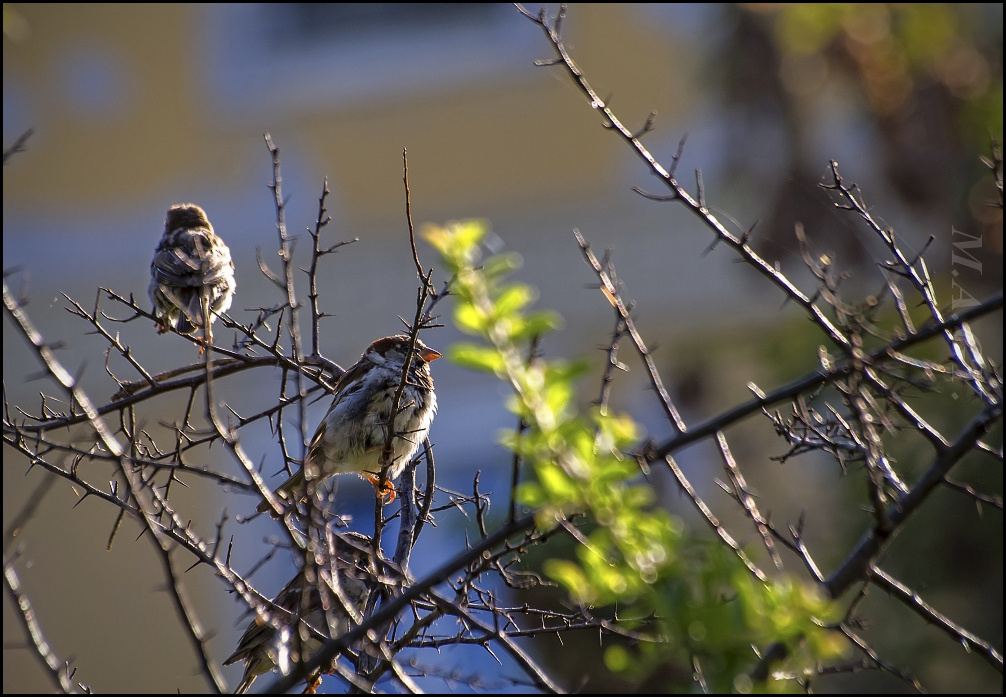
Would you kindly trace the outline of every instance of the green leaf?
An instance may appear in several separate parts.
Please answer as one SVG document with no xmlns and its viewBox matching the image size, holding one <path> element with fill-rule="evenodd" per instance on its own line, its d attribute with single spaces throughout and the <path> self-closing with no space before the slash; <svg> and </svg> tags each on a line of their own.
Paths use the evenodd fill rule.
<svg viewBox="0 0 1006 697">
<path fill-rule="evenodd" d="M 461 221 L 453 221 L 448 223 L 454 242 L 457 248 L 468 250 L 476 248 L 489 230 L 489 224 L 487 220 L 478 218 Z"/>
<path fill-rule="evenodd" d="M 469 334 L 484 335 L 488 324 L 487 319 L 484 314 L 472 305 L 458 303 L 455 307 L 454 316 L 455 322 L 459 329 Z"/>
<path fill-rule="evenodd" d="M 515 342 L 520 342 L 528 340 L 536 336 L 540 336 L 562 327 L 563 323 L 561 315 L 553 311 L 544 310 L 531 313 L 521 318 L 519 323 L 515 323 L 510 333 L 511 339 Z"/>
<path fill-rule="evenodd" d="M 425 224 L 422 229 L 420 235 L 444 257 L 449 257 L 452 239 L 449 231 L 443 227 L 431 224 Z"/>
<path fill-rule="evenodd" d="M 542 487 L 534 482 L 522 482 L 517 487 L 515 493 L 518 501 L 532 508 L 538 508 L 548 503 L 548 498 Z"/>
<path fill-rule="evenodd" d="M 487 221 L 480 219 L 471 219 L 464 221 L 451 221 L 444 226 L 426 225 L 421 232 L 421 236 L 437 250 L 452 269 L 456 271 L 465 266 L 472 266 L 480 257 L 479 243 L 488 231 L 489 227 Z"/>
<path fill-rule="evenodd" d="M 496 315 L 501 316 L 505 316 L 518 313 L 527 305 L 536 300 L 536 294 L 530 287 L 523 284 L 511 284 L 503 289 L 495 300 Z"/>
<path fill-rule="evenodd" d="M 545 560 L 544 567 L 545 573 L 565 587 L 578 603 L 585 604 L 590 604 L 596 595 L 587 578 L 579 566 L 570 561 L 554 559 Z"/>
<path fill-rule="evenodd" d="M 548 465 L 537 468 L 538 478 L 544 490 L 552 501 L 561 505 L 578 499 L 578 488 L 575 482 L 557 465 L 549 462 Z"/>
<path fill-rule="evenodd" d="M 498 374 L 504 372 L 505 368 L 502 357 L 493 348 L 482 345 L 470 343 L 455 343 L 448 348 L 448 357 L 453 362 L 469 369 Z"/>
<path fill-rule="evenodd" d="M 483 274 L 489 283 L 496 283 L 513 271 L 523 266 L 523 259 L 520 254 L 513 252 L 495 255 L 485 260 L 481 268 Z"/>
</svg>

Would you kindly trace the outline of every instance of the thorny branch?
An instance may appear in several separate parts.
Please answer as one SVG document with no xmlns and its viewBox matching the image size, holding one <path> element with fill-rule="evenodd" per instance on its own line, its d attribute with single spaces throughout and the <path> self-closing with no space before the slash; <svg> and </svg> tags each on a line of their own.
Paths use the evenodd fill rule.
<svg viewBox="0 0 1006 697">
<path fill-rule="evenodd" d="M 1002 291 L 961 312 L 943 310 L 923 254 L 906 252 L 893 232 L 876 221 L 857 187 L 846 182 L 832 162 L 829 188 L 841 207 L 882 240 L 890 257 L 882 264 L 886 288 L 872 302 L 847 302 L 833 266 L 805 250 L 804 260 L 817 286 L 804 290 L 748 245 L 752 230 L 734 235 L 708 210 L 702 174 L 697 172 L 694 196 L 676 178 L 685 140 L 666 168 L 639 141 L 655 128 L 653 112 L 635 132 L 626 128 L 572 60 L 560 34 L 566 7 L 553 19 L 518 8 L 543 30 L 557 57 L 540 64 L 560 66 L 604 121 L 667 188 L 661 195 L 637 191 L 651 201 L 682 204 L 713 236 L 805 312 L 837 355 L 823 349 L 820 368 L 767 392 L 752 384 L 753 399 L 689 425 L 682 417 L 607 255 L 600 261 L 579 231 L 577 243 L 615 317 L 598 403 L 604 409 L 617 371 L 626 367 L 616 356 L 621 337 L 630 337 L 672 435 L 662 441 L 641 443 L 634 454 L 642 469 L 666 467 L 723 545 L 727 545 L 759 580 L 768 576 L 674 459 L 689 444 L 714 441 L 728 479 L 724 489 L 744 524 L 752 526 L 775 567 L 785 567 L 785 552 L 834 599 L 859 588 L 837 628 L 862 659 L 818 669 L 817 676 L 866 668 L 886 671 L 915 687 L 913 674 L 887 661 L 857 633 L 853 615 L 869 585 L 884 589 L 913 613 L 1002 672 L 1002 651 L 935 608 L 933 601 L 879 568 L 878 558 L 896 542 L 907 521 L 942 486 L 1001 510 L 1001 494 L 986 494 L 948 476 L 963 459 L 1002 465 L 1002 445 L 984 442 L 1002 423 L 1002 382 L 999 368 L 980 348 L 971 325 L 1002 312 Z M 172 487 L 212 484 L 269 500 L 273 496 L 256 463 L 241 443 L 244 430 L 267 425 L 289 471 L 299 466 L 308 431 L 307 404 L 328 392 L 343 369 L 321 353 L 320 261 L 350 242 L 321 243 L 329 223 L 326 181 L 319 198 L 306 274 L 312 347 L 304 350 L 293 237 L 288 236 L 278 147 L 265 135 L 273 166 L 271 183 L 282 270 L 259 266 L 282 296 L 274 307 L 262 307 L 246 325 L 224 316 L 221 323 L 236 334 L 233 347 L 209 346 L 202 361 L 158 373 L 108 323 L 151 322 L 154 317 L 130 296 L 101 288 L 92 309 L 68 297 L 69 313 L 107 344 L 105 366 L 111 399 L 94 403 L 29 320 L 23 301 L 3 286 L 4 308 L 61 392 L 58 396 L 42 394 L 39 406 L 11 405 L 4 389 L 4 443 L 52 481 L 58 478 L 140 525 L 157 552 L 178 619 L 210 689 L 225 688 L 210 634 L 188 600 L 176 564 L 205 567 L 262 624 L 283 631 L 292 614 L 268 599 L 231 565 L 235 541 L 226 512 L 213 510 L 194 522 L 176 509 Z M 506 605 L 484 589 L 488 574 L 516 586 L 512 566 L 570 522 L 542 531 L 513 504 L 501 523 L 492 529 L 476 476 L 473 495 L 452 494 L 435 487 L 432 447 L 424 447 L 428 475 L 418 512 L 412 465 L 403 481 L 401 531 L 393 561 L 384 560 L 379 536 L 387 521 L 378 498 L 366 581 L 376 600 L 347 633 L 332 631 L 337 623 L 312 628 L 323 648 L 291 662 L 288 673 L 268 686 L 270 691 L 291 689 L 321 668 L 358 689 L 422 689 L 400 652 L 470 644 L 509 654 L 524 676 L 509 683 L 556 693 L 563 689 L 516 640 L 585 630 L 650 642 L 652 638 L 582 609 L 572 612 Z M 805 519 L 780 530 L 744 474 L 767 464 L 736 457 L 729 441 L 734 426 L 763 414 L 790 450 L 782 458 L 824 454 L 853 476 L 862 476 L 870 495 L 859 502 L 872 513 L 856 543 L 831 573 L 822 572 L 804 532 Z M 310 507 L 306 516 L 296 512 L 280 519 L 283 542 L 271 546 L 253 572 L 282 549 L 292 551 L 298 568 L 309 569 L 333 613 L 353 614 L 332 562 L 347 543 L 330 513 Z M 409 577 L 409 555 L 423 528 L 452 513 L 469 511 L 479 527 L 479 539 L 419 579 Z M 4 540 L 5 583 L 33 649 L 59 690 L 86 690 L 48 646 Z M 403 149 L 404 181 L 411 252 L 420 284 L 410 337 L 434 325 L 433 308 L 450 293 L 450 279 L 438 293 L 416 247 L 406 153 Z M 915 396 L 962 384 L 975 398 L 963 427 L 924 420 Z M 274 400 L 263 406 L 226 404 L 221 387 L 228 381 L 266 374 L 282 378 Z M 893 439 L 916 432 L 929 454 L 919 472 L 889 457 Z M 150 410 L 163 398 L 180 391 L 186 403 L 174 424 L 155 424 Z M 767 674 L 787 650 L 777 645 L 766 647 L 750 676 Z M 220 445 L 230 460 L 210 466 L 198 464 L 212 445 Z M 289 448 L 287 408 L 298 410 L 299 443 Z M 988 163 L 1002 197 L 1001 154 L 996 146 Z M 103 296 L 131 315 L 117 320 L 99 307 Z M 888 302 L 902 329 L 887 329 L 879 308 Z M 4 161 L 22 150 L 30 130 L 4 152 Z M 216 532 L 210 539 L 196 532 L 208 520 Z M 927 316 L 914 322 L 908 310 L 919 304 Z M 407 365 L 394 401 L 399 408 Z M 933 344 L 946 354 L 932 359 Z"/>
<path fill-rule="evenodd" d="M 210 631 L 191 602 L 179 570 L 203 565 L 209 569 L 261 625 L 284 631 L 291 614 L 257 590 L 232 565 L 231 556 L 241 537 L 228 532 L 232 518 L 225 512 L 201 511 L 197 521 L 189 521 L 173 506 L 172 488 L 212 484 L 271 500 L 273 493 L 242 443 L 242 432 L 268 426 L 289 469 L 302 464 L 288 444 L 287 408 L 297 408 L 303 436 L 307 402 L 329 392 L 343 369 L 320 353 L 320 261 L 346 243 L 326 244 L 321 238 L 330 221 L 325 206 L 327 185 L 321 194 L 306 269 L 312 337 L 311 353 L 302 348 L 293 240 L 287 233 L 278 147 L 266 136 L 273 167 L 271 184 L 282 268 L 275 272 L 261 263 L 261 270 L 283 295 L 279 305 L 258 310 L 258 317 L 246 324 L 222 316 L 223 325 L 236 333 L 233 348 L 210 345 L 200 361 L 159 372 L 147 370 L 145 360 L 110 323 L 153 322 L 152 314 L 131 296 L 100 288 L 92 308 L 67 297 L 68 311 L 107 344 L 104 377 L 112 382 L 109 401 L 94 404 L 56 359 L 51 346 L 34 330 L 22 305 L 4 285 L 5 306 L 41 359 L 45 371 L 69 393 L 68 399 L 44 395 L 36 410 L 9 405 L 5 389 L 4 443 L 47 472 L 47 482 L 59 478 L 71 483 L 81 495 L 102 501 L 117 510 L 109 545 L 125 519 L 137 521 L 161 560 L 161 572 L 179 623 L 210 691 L 226 690 Z M 327 642 L 325 655 L 299 655 L 284 680 L 291 686 L 324 663 L 349 684 L 369 691 L 377 680 L 391 681 L 408 690 L 419 688 L 396 654 L 406 649 L 465 644 L 469 637 L 442 633 L 436 629 L 444 614 L 432 589 L 463 569 L 479 569 L 454 590 L 465 600 L 474 627 L 496 627 L 480 641 L 486 647 L 497 644 L 520 662 L 528 684 L 553 685 L 549 677 L 512 639 L 586 630 L 615 634 L 624 632 L 617 622 L 595 619 L 586 614 L 511 608 L 483 601 L 479 586 L 489 574 L 500 574 L 512 583 L 514 563 L 549 536 L 530 534 L 534 518 L 516 515 L 449 563 L 415 581 L 407 574 L 410 549 L 428 523 L 473 506 L 480 520 L 483 497 L 450 494 L 451 501 L 437 506 L 432 447 L 428 441 L 424 449 L 427 466 L 426 487 L 419 498 L 411 481 L 402 493 L 401 529 L 394 562 L 383 562 L 379 533 L 386 523 L 380 499 L 375 506 L 377 533 L 368 547 L 379 559 L 368 571 L 367 583 L 380 599 L 349 634 L 337 632 L 338 623 L 310 629 Z M 278 520 L 284 538 L 252 566 L 253 573 L 283 549 L 314 578 L 320 593 L 352 615 L 332 561 L 346 542 L 332 527 L 342 524 L 311 501 L 306 512 L 289 510 Z M 276 399 L 238 409 L 224 401 L 223 384 L 267 372 L 281 376 Z M 437 326 L 433 308 L 450 293 L 450 279 L 435 293 L 431 270 L 421 275 L 414 319 L 408 326 L 413 342 L 421 330 Z M 185 406 L 175 422 L 151 424 L 148 411 L 161 400 L 181 392 Z M 214 456 L 212 468 L 201 463 L 212 445 L 222 446 L 229 463 Z M 540 626 L 515 627 L 514 618 L 542 612 Z M 420 270 L 409 201 L 408 206 L 410 245 Z M 125 318 L 116 317 L 102 306 L 108 301 L 130 312 Z M 217 533 L 209 539 L 196 532 L 203 522 L 212 524 Z M 38 642 L 35 653 L 48 662 L 49 655 Z M 368 655 L 380 656 L 375 664 L 361 659 Z M 402 400 L 402 382 L 395 400 Z"/>
<path fill-rule="evenodd" d="M 71 670 L 68 663 L 61 662 L 54 653 L 45 638 L 29 599 L 22 587 L 20 580 L 13 566 L 13 560 L 4 560 L 4 575 L 5 589 L 18 610 L 17 616 L 34 646 L 34 652 L 42 662 L 56 687 L 65 694 L 90 693 L 86 685 L 72 682 L 77 670 Z"/>
<path fill-rule="evenodd" d="M 535 14 L 518 4 L 518 11 L 541 28 L 557 56 L 537 65 L 561 67 L 602 118 L 602 127 L 615 132 L 669 191 L 661 196 L 633 188 L 649 200 L 683 204 L 720 241 L 799 306 L 840 354 L 837 361 L 822 350 L 821 369 L 769 392 L 750 384 L 755 398 L 690 427 L 680 419 L 632 316 L 632 306 L 609 275 L 610 262 L 599 262 L 579 230 L 574 232 L 582 253 L 600 282 L 600 291 L 632 338 L 674 436 L 661 443 L 642 442 L 636 455 L 644 472 L 653 463 L 666 462 L 695 505 L 725 543 L 741 555 L 740 548 L 676 466 L 673 456 L 688 445 L 715 437 L 731 481 L 723 487 L 753 523 L 777 565 L 782 562 L 774 551 L 773 539 L 794 552 L 830 596 L 838 598 L 849 588 L 871 579 L 904 597 L 925 619 L 983 655 L 1001 674 L 1002 656 L 982 640 L 929 607 L 916 591 L 878 576 L 874 561 L 893 541 L 909 516 L 923 505 L 941 484 L 994 504 L 1002 496 L 984 496 L 947 478 L 951 471 L 964 457 L 990 454 L 1001 462 L 1001 447 L 989 446 L 982 440 L 989 431 L 1001 427 L 1003 388 L 1000 370 L 980 349 L 969 324 L 1002 312 L 1003 297 L 1000 291 L 962 312 L 947 314 L 941 308 L 923 253 L 907 254 L 893 231 L 876 222 L 857 187 L 846 183 L 834 161 L 830 165 L 832 182 L 822 187 L 837 193 L 836 206 L 857 216 L 884 244 L 891 258 L 880 265 L 887 276 L 885 292 L 856 305 L 845 302 L 830 257 L 811 255 L 799 225 L 797 231 L 806 264 L 819 286 L 812 292 L 804 292 L 777 267 L 756 254 L 748 243 L 752 229 L 738 236 L 726 229 L 707 207 L 701 172 L 696 172 L 697 195 L 688 194 L 675 175 L 684 147 L 684 137 L 669 169 L 660 164 L 639 139 L 654 129 L 652 112 L 641 130 L 632 133 L 593 89 L 566 49 L 561 31 L 567 8 L 563 5 L 552 20 L 544 9 Z M 758 511 L 727 441 L 728 430 L 761 410 L 792 448 L 786 457 L 820 451 L 833 455 L 844 469 L 849 461 L 863 463 L 869 496 L 864 505 L 873 512 L 873 524 L 829 577 L 822 575 L 802 535 L 803 521 L 786 536 Z M 948 439 L 922 416 L 911 393 L 933 391 L 938 377 L 951 384 L 965 383 L 984 405 L 955 439 Z M 894 439 L 906 429 L 915 429 L 934 452 L 930 466 L 912 483 L 887 452 Z M 846 626 L 841 631 L 865 656 L 865 665 L 893 673 L 917 685 L 907 672 L 884 661 Z M 890 297 L 906 332 L 883 331 L 877 322 L 884 297 Z M 750 675 L 760 681 L 786 653 L 785 646 L 770 646 Z M 931 340 L 943 340 L 948 364 L 912 357 L 911 350 L 933 345 Z M 927 310 L 928 320 L 918 329 L 909 316 L 909 302 L 917 302 Z M 993 159 L 985 161 L 995 177 L 1001 196 L 1001 154 L 993 143 Z M 768 411 L 774 404 L 790 402 L 794 414 L 789 420 Z"/>
</svg>

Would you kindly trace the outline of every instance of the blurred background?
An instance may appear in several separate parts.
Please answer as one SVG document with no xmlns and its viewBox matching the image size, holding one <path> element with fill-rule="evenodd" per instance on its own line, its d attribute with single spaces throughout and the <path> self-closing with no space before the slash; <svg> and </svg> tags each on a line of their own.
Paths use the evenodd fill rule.
<svg viewBox="0 0 1006 697">
<path fill-rule="evenodd" d="M 584 356 L 597 363 L 615 322 L 571 236 L 575 227 L 599 250 L 609 246 L 645 337 L 690 422 L 746 399 L 748 380 L 768 390 L 815 368 L 819 341 L 801 314 L 723 248 L 706 254 L 711 236 L 678 206 L 642 200 L 630 186 L 662 193 L 638 159 L 602 124 L 561 70 L 533 65 L 553 56 L 543 34 L 510 5 L 395 4 L 47 5 L 4 3 L 3 147 L 31 128 L 34 135 L 3 170 L 3 255 L 8 284 L 27 294 L 34 323 L 99 402 L 110 396 L 103 342 L 66 311 L 64 293 L 89 308 L 102 285 L 146 304 L 149 265 L 169 204 L 198 202 L 233 251 L 238 289 L 230 314 L 244 323 L 281 299 L 257 269 L 256 252 L 278 269 L 276 226 L 264 132 L 280 147 L 288 228 L 307 246 L 324 180 L 329 182 L 327 241 L 359 239 L 322 263 L 323 353 L 347 367 L 374 338 L 396 331 L 414 311 L 416 284 L 405 216 L 401 153 L 406 147 L 415 223 L 477 217 L 491 221 L 495 247 L 523 255 L 519 279 L 539 289 L 541 306 L 560 311 L 566 327 L 545 342 L 546 353 Z M 1002 285 L 1002 210 L 987 206 L 994 188 L 979 156 L 990 154 L 989 137 L 1002 138 L 1002 5 L 571 5 L 564 27 L 567 46 L 593 86 L 631 129 L 658 113 L 645 145 L 666 165 L 687 133 L 679 179 L 701 167 L 708 204 L 735 233 L 754 225 L 758 251 L 804 282 L 792 229 L 801 221 L 816 251 L 835 254 L 837 266 L 853 271 L 849 289 L 880 290 L 878 243 L 819 189 L 833 158 L 910 251 L 933 239 L 926 256 L 945 300 L 981 299 Z M 178 625 L 149 542 L 124 533 L 105 551 L 115 512 L 58 482 L 23 535 L 19 572 L 52 647 L 97 691 L 198 691 L 206 688 Z M 433 365 L 441 409 L 432 429 L 440 485 L 470 494 L 474 473 L 504 513 L 510 460 L 495 443 L 498 429 L 514 426 L 497 382 L 441 361 Z M 940 610 L 1002 647 L 1002 558 L 977 545 L 946 565 L 968 574 L 935 573 Z M 741 450 L 758 468 L 753 478 L 781 521 L 834 498 L 830 488 L 847 484 L 834 467 L 806 469 L 766 461 L 783 447 L 753 428 Z M 220 660 L 230 654 L 243 627 L 238 606 L 211 575 L 198 568 L 185 577 Z M 51 687 L 29 650 L 7 598 L 4 602 L 4 691 L 41 691 Z M 52 384 L 30 380 L 40 366 L 4 319 L 4 384 L 10 403 L 33 405 Z M 151 372 L 194 361 L 189 343 L 136 322 L 115 326 Z M 958 650 L 950 666 L 922 658 L 913 667 L 932 689 L 1001 690 L 1001 681 L 968 669 Z M 670 434 L 636 364 L 617 386 L 612 400 L 660 438 Z M 252 498 L 204 486 L 183 494 L 201 533 L 212 537 L 217 511 L 249 514 Z M 416 575 L 462 546 L 471 521 L 449 515 L 425 533 L 414 558 Z M 4 528 L 45 475 L 5 448 Z M 862 525 L 823 507 L 809 537 L 833 549 L 838 562 Z M 271 521 L 231 526 L 238 570 L 250 568 L 268 548 Z M 275 398 L 278 378 L 263 374 L 261 383 L 221 383 L 221 398 L 248 411 Z M 346 479 L 338 494 L 363 533 L 373 524 L 368 485 Z M 279 449 L 266 428 L 241 439 L 267 477 L 279 469 Z M 444 653 L 438 671 L 500 671 L 476 649 Z M 1002 531 L 1000 510 L 959 522 L 962 539 Z M 287 559 L 268 564 L 255 578 L 263 592 L 275 591 L 291 576 Z M 979 266 L 954 267 L 952 243 L 966 236 Z M 672 508 L 690 521 L 691 513 L 669 482 L 654 476 Z M 1001 359 L 1000 315 L 978 330 Z M 460 336 L 450 325 L 423 336 L 441 351 Z M 711 455 L 699 447 L 682 465 L 700 473 Z M 309 408 L 307 430 L 312 431 L 328 405 L 325 399 Z M 208 463 L 239 473 L 220 453 L 207 453 Z M 584 666 L 548 666 L 576 681 Z M 161 401 L 166 416 L 184 404 L 181 397 Z M 926 636 L 903 657 L 928 655 Z M 1001 466 L 986 486 L 1002 492 Z M 425 266 L 436 263 L 431 248 L 420 245 Z M 701 484 L 712 501 L 717 489 L 708 475 Z M 613 678 L 598 689 L 633 689 Z M 584 385 L 585 405 L 600 386 Z M 988 599 L 977 611 L 967 598 Z"/>
</svg>

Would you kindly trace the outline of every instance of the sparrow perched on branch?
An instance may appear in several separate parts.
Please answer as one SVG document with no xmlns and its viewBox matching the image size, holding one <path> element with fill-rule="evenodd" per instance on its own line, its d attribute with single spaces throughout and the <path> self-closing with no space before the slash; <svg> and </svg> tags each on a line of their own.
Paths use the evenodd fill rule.
<svg viewBox="0 0 1006 697">
<path fill-rule="evenodd" d="M 382 461 L 391 421 L 392 402 L 400 384 L 409 345 L 408 335 L 393 335 L 376 340 L 365 350 L 360 359 L 336 381 L 332 403 L 312 438 L 303 467 L 276 489 L 276 495 L 287 500 L 301 501 L 308 496 L 307 485 L 340 473 L 356 472 L 370 480 L 378 491 L 394 500 L 395 494 L 391 481 L 397 478 L 425 440 L 437 408 L 437 403 L 429 363 L 442 355 L 417 339 L 393 427 L 395 435 L 387 469 L 387 481 L 382 488 L 380 480 Z M 262 512 L 269 510 L 269 502 L 263 501 L 257 508 Z"/>
<path fill-rule="evenodd" d="M 370 539 L 357 533 L 345 533 L 332 563 L 320 566 L 309 574 L 302 568 L 275 598 L 269 615 L 281 625 L 278 630 L 259 614 L 252 620 L 239 640 L 236 650 L 223 663 L 224 667 L 244 660 L 244 674 L 235 693 L 245 693 L 256 679 L 279 665 L 284 675 L 288 670 L 287 666 L 310 659 L 326 639 L 341 636 L 356 626 L 362 619 L 371 590 L 371 572 L 368 565 Z M 320 670 L 308 677 L 308 691 L 313 693 L 325 671 Z"/>
<path fill-rule="evenodd" d="M 211 326 L 215 316 L 224 312 L 230 307 L 235 290 L 234 267 L 228 247 L 215 233 L 203 209 L 196 204 L 179 204 L 170 207 L 167 213 L 164 232 L 151 263 L 151 279 L 148 292 L 153 305 L 159 333 L 165 333 L 171 327 L 184 334 L 191 334 L 202 327 L 204 343 L 212 343 Z"/>
</svg>

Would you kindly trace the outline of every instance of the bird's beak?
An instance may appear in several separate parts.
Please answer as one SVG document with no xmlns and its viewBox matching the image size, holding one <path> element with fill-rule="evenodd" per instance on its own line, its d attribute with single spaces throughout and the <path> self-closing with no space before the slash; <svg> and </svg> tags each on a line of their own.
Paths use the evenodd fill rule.
<svg viewBox="0 0 1006 697">
<path fill-rule="evenodd" d="M 426 362 L 430 362 L 435 360 L 441 357 L 443 355 L 434 349 L 426 348 L 419 351 L 419 356 Z"/>
</svg>

